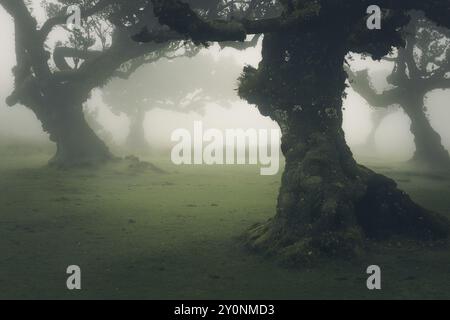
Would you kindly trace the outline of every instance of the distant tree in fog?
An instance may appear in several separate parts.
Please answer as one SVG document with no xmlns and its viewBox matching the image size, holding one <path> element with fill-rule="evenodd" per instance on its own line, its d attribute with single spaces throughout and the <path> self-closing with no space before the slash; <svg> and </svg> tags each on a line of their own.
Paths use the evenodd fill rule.
<svg viewBox="0 0 450 320">
<path fill-rule="evenodd" d="M 50 164 L 67 167 L 76 165 L 102 163 L 112 158 L 110 151 L 104 142 L 95 134 L 86 121 L 82 106 L 88 99 L 92 90 L 104 86 L 111 79 L 116 77 L 127 78 L 143 64 L 152 63 L 171 53 L 182 55 L 186 47 L 193 46 L 183 35 L 164 29 L 150 10 L 141 10 L 148 4 L 148 0 L 46 0 L 42 1 L 8 0 L 0 0 L 0 5 L 13 17 L 15 29 L 15 48 L 17 63 L 13 71 L 15 86 L 14 90 L 6 101 L 10 107 L 20 103 L 32 110 L 41 123 L 44 130 L 57 145 L 57 151 Z M 220 0 L 188 0 L 197 6 L 201 16 L 226 18 L 233 13 L 232 6 L 222 6 Z M 71 5 L 78 5 L 81 10 L 83 27 L 70 29 L 65 25 L 68 19 L 67 8 Z M 135 42 L 130 37 L 143 28 L 142 20 L 151 32 L 151 42 L 144 44 Z M 43 24 L 39 25 L 33 13 L 33 5 L 40 5 L 44 7 L 48 18 Z M 50 47 L 50 34 L 54 29 L 65 30 L 64 39 Z M 241 13 L 249 16 L 260 7 L 256 6 L 248 7 Z"/>
<path fill-rule="evenodd" d="M 383 121 L 390 115 L 397 111 L 397 107 L 393 106 L 377 107 L 370 105 L 371 108 L 370 113 L 371 111 L 370 117 L 371 127 L 366 139 L 364 143 L 358 147 L 359 149 L 368 154 L 373 154 L 377 152 L 378 147 L 376 141 L 376 136 Z M 348 65 L 344 67 L 349 76 L 349 81 L 351 86 L 356 92 L 362 96 L 366 90 L 361 85 L 361 81 L 355 81 L 357 74 L 352 71 Z M 384 77 L 384 72 L 379 71 L 372 77 L 379 78 L 379 74 Z M 376 93 L 376 90 L 370 86 L 370 93 Z"/>
<path fill-rule="evenodd" d="M 13 71 L 15 83 L 14 91 L 7 99 L 7 105 L 23 104 L 33 111 L 41 122 L 44 130 L 49 133 L 51 140 L 57 144 L 57 152 L 50 164 L 65 166 L 103 162 L 111 158 L 111 153 L 88 125 L 83 114 L 82 105 L 88 98 L 92 89 L 103 86 L 111 77 L 126 76 L 136 68 L 136 59 L 145 55 L 146 59 L 138 63 L 152 62 L 157 59 L 159 52 L 179 48 L 181 42 L 152 43 L 147 45 L 139 45 L 130 39 L 128 31 L 132 30 L 134 14 L 139 14 L 144 1 L 94 0 L 95 1 L 75 0 L 43 1 L 42 5 L 46 10 L 48 19 L 40 26 L 33 15 L 32 5 L 41 4 L 37 1 L 11 0 L 1 0 L 0 3 L 14 20 L 15 30 L 15 47 L 17 63 Z M 83 20 L 83 28 L 70 30 L 66 26 L 67 19 L 66 8 L 70 5 L 78 5 L 81 9 Z M 52 31 L 57 28 L 65 29 L 65 40 L 57 42 L 51 49 L 47 42 Z"/>
<path fill-rule="evenodd" d="M 244 237 L 247 247 L 302 265 L 325 256 L 353 257 L 362 253 L 367 242 L 374 239 L 404 238 L 425 240 L 447 238 L 450 232 L 449 220 L 415 204 L 404 192 L 398 189 L 394 181 L 358 164 L 347 145 L 342 127 L 342 102 L 346 86 L 347 75 L 343 69 L 346 57 L 350 52 L 367 54 L 378 60 L 391 52 L 393 47 L 402 47 L 404 43 L 400 31 L 409 22 L 408 12 L 412 9 L 422 10 L 430 19 L 449 27 L 450 2 L 438 0 L 376 1 L 383 11 L 381 31 L 367 28 L 367 8 L 374 2 L 363 0 L 329 1 L 289 0 L 279 1 L 283 14 L 271 19 L 236 19 L 228 22 L 199 17 L 196 8 L 176 0 L 151 0 L 152 10 L 162 23 L 195 42 L 242 40 L 249 34 L 264 33 L 262 59 L 258 68 L 246 67 L 240 79 L 239 94 L 251 104 L 256 105 L 261 113 L 277 121 L 283 131 L 282 148 L 286 161 L 275 217 L 266 222 L 254 225 Z M 142 32 L 135 39 L 145 42 L 151 40 L 151 33 Z"/>
<path fill-rule="evenodd" d="M 426 95 L 433 90 L 442 89 L 450 89 L 450 44 L 449 31 L 437 26 L 417 13 L 415 13 L 411 22 L 404 32 L 407 46 L 398 50 L 397 57 L 391 58 L 386 56 L 385 60 L 393 61 L 395 65 L 393 71 L 387 79 L 392 88 L 378 94 L 373 87 L 367 70 L 353 72 L 348 69 L 350 76 L 350 82 L 354 90 L 367 100 L 370 105 L 376 108 L 386 109 L 393 105 L 399 105 L 405 112 L 411 121 L 411 131 L 414 136 L 416 150 L 411 163 L 434 170 L 450 169 L 450 157 L 448 152 L 441 143 L 441 137 L 431 126 L 424 103 Z"/>
<path fill-rule="evenodd" d="M 128 80 L 115 79 L 103 88 L 103 100 L 115 114 L 125 113 L 130 121 L 130 132 L 126 144 L 128 148 L 144 151 L 148 146 L 144 133 L 143 121 L 147 112 L 156 108 L 183 113 L 193 112 L 203 114 L 208 103 L 214 103 L 228 108 L 233 101 L 240 100 L 236 93 L 237 85 L 237 79 L 243 68 L 231 57 L 222 58 L 217 61 L 210 54 L 201 54 L 191 58 L 187 57 L 175 58 L 168 57 L 150 65 L 141 68 Z"/>
</svg>

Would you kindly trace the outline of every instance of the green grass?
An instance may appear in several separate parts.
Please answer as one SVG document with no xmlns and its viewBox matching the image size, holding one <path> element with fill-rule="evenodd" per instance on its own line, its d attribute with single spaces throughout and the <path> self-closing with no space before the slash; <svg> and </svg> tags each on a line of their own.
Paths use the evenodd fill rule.
<svg viewBox="0 0 450 320">
<path fill-rule="evenodd" d="M 169 173 L 163 174 L 151 171 L 135 172 L 122 163 L 111 164 L 99 170 L 60 171 L 44 167 L 50 155 L 38 152 L 29 154 L 2 153 L 0 165 L 0 298 L 41 299 L 51 298 L 68 299 L 130 299 L 264 299 L 361 298 L 365 299 L 396 298 L 450 298 L 450 251 L 446 249 L 406 248 L 377 248 L 361 261 L 330 261 L 314 267 L 294 269 L 285 268 L 268 259 L 247 252 L 238 245 L 237 239 L 250 225 L 267 219 L 274 215 L 280 176 L 266 177 L 259 175 L 258 167 L 242 166 L 208 167 L 204 166 L 176 167 L 163 159 L 152 159 L 154 163 Z M 396 168 L 378 166 L 378 171 L 387 173 L 398 180 L 401 187 L 408 191 L 415 200 L 431 209 L 450 214 L 450 180 L 400 170 Z M 372 263 L 382 267 L 382 291 L 374 292 L 366 290 L 366 267 Z M 66 290 L 66 267 L 73 264 L 82 267 L 82 290 L 74 292 Z"/>
</svg>

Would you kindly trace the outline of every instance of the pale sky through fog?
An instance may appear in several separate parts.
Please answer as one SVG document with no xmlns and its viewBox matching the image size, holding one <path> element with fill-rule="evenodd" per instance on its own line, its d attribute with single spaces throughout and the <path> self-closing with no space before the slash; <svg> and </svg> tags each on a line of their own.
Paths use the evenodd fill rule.
<svg viewBox="0 0 450 320">
<path fill-rule="evenodd" d="M 147 114 L 145 124 L 147 139 L 153 143 L 165 144 L 169 142 L 172 130 L 179 128 L 193 128 L 193 120 L 203 120 L 205 127 L 222 129 L 229 128 L 277 128 L 277 124 L 267 118 L 260 115 L 254 106 L 250 106 L 243 101 L 237 101 L 230 110 L 213 104 L 208 107 L 204 117 L 194 114 L 181 114 L 163 110 L 153 110 Z M 11 91 L 13 84 L 11 69 L 15 64 L 14 41 L 14 33 L 12 21 L 8 14 L 0 7 L 0 40 L 2 44 L 0 71 L 0 136 L 33 138 L 46 141 L 47 137 L 42 131 L 39 123 L 31 112 L 22 106 L 6 107 L 4 100 Z M 409 121 L 400 109 L 384 121 L 377 135 L 380 151 L 383 156 L 407 159 L 412 153 L 414 148 L 412 137 L 409 131 Z M 345 114 L 344 127 L 349 145 L 357 145 L 363 143 L 371 128 L 370 119 L 370 109 L 366 102 L 351 90 L 348 90 L 348 97 L 345 102 Z M 450 95 L 448 91 L 444 93 L 441 91 L 430 94 L 427 100 L 432 124 L 441 135 L 445 146 L 450 149 L 450 130 L 448 124 L 450 119 L 449 101 Z M 128 121 L 125 115 L 117 116 L 111 113 L 102 101 L 100 92 L 95 90 L 89 103 L 89 108 L 100 108 L 101 122 L 109 130 L 113 132 L 116 142 L 120 144 L 128 133 Z M 231 55 L 242 68 L 246 64 L 257 65 L 261 58 L 261 40 L 259 46 L 242 52 L 232 49 L 220 50 L 219 46 L 215 45 L 200 54 L 212 55 L 219 64 L 222 58 Z M 353 69 L 371 68 L 371 72 L 377 72 L 384 69 L 387 75 L 391 70 L 391 64 L 374 62 L 370 59 L 362 61 L 357 59 L 352 63 Z M 35 12 L 42 18 L 42 9 Z"/>
</svg>

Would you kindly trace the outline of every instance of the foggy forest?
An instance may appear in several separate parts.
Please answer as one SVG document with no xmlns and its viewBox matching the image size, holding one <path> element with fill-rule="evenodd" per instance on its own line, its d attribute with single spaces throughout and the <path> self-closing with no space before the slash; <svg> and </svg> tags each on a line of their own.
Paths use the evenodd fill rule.
<svg viewBox="0 0 450 320">
<path fill-rule="evenodd" d="M 42 299 L 386 299 L 450 299 L 450 153 L 450 1 L 446 0 L 77 0 L 0 0 L 0 241 L 0 299 Z M 369 265 L 382 269 L 383 290 L 369 290 L 366 286 Z M 81 270 L 83 284 L 69 289 L 70 270 Z"/>
</svg>

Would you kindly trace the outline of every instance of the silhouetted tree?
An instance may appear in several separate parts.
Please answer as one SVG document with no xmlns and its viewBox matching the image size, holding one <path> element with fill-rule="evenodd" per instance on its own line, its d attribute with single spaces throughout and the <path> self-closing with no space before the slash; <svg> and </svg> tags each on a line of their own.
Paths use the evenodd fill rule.
<svg viewBox="0 0 450 320">
<path fill-rule="evenodd" d="M 346 142 L 342 128 L 342 99 L 345 89 L 347 76 L 342 67 L 348 52 L 367 53 L 378 59 L 388 54 L 393 46 L 401 47 L 403 43 L 399 30 L 408 23 L 407 10 L 412 9 L 423 10 L 429 18 L 448 27 L 450 3 L 446 1 L 377 1 L 384 10 L 382 30 L 368 30 L 366 23 L 366 11 L 371 1 L 358 0 L 334 1 L 282 0 L 283 12 L 279 17 L 267 19 L 237 19 L 230 22 L 203 19 L 186 4 L 176 0 L 152 0 L 153 9 L 160 22 L 195 42 L 244 40 L 247 34 L 264 33 L 262 60 L 258 69 L 246 66 L 239 90 L 240 95 L 252 104 L 257 105 L 261 113 L 277 121 L 283 131 L 282 148 L 286 161 L 277 207 L 277 215 L 268 222 L 254 226 L 247 237 L 247 244 L 255 249 L 282 256 L 292 261 L 307 261 L 324 255 L 352 256 L 361 252 L 367 239 L 384 239 L 394 235 L 418 239 L 434 239 L 449 236 L 449 221 L 417 205 L 403 192 L 398 190 L 395 182 L 356 163 Z M 149 32 L 142 32 L 134 39 L 148 42 Z"/>
<path fill-rule="evenodd" d="M 236 93 L 237 84 L 236 80 L 241 71 L 241 67 L 237 63 L 233 57 L 223 58 L 217 61 L 210 55 L 201 54 L 193 58 L 186 55 L 182 57 L 168 56 L 156 63 L 144 67 L 135 72 L 128 80 L 114 79 L 103 90 L 103 99 L 115 114 L 125 113 L 130 119 L 130 131 L 126 145 L 133 150 L 144 150 L 149 147 L 144 134 L 143 121 L 147 112 L 157 108 L 184 113 L 194 112 L 199 114 L 203 114 L 208 103 L 216 103 L 228 108 L 233 101 L 240 100 Z M 197 55 L 196 50 L 191 55 Z"/>
<path fill-rule="evenodd" d="M 91 90 L 96 87 L 104 85 L 111 77 L 118 75 L 118 71 L 122 64 L 142 55 L 172 45 L 168 43 L 139 45 L 131 41 L 124 28 L 113 27 L 105 17 L 123 9 L 124 15 L 115 15 L 116 19 L 127 20 L 126 10 L 132 10 L 126 2 L 108 0 L 90 1 L 63 0 L 56 2 L 44 3 L 50 16 L 46 22 L 39 27 L 37 21 L 32 15 L 32 2 L 20 0 L 2 0 L 0 3 L 13 18 L 15 27 L 15 41 L 17 65 L 14 69 L 15 87 L 14 92 L 7 98 L 7 104 L 11 106 L 20 103 L 30 108 L 41 122 L 44 130 L 49 133 L 50 139 L 57 144 L 57 152 L 50 163 L 61 166 L 101 162 L 111 159 L 111 155 L 107 147 L 94 133 L 85 120 L 81 105 L 87 100 Z M 52 30 L 59 26 L 64 26 L 67 20 L 66 7 L 75 3 L 81 7 L 86 29 L 70 32 L 67 41 L 58 43 L 51 53 L 46 43 Z M 98 38 L 102 48 L 96 49 L 91 48 Z M 68 59 L 73 59 L 73 65 L 69 64 Z M 49 64 L 52 57 L 54 65 Z M 111 38 L 109 45 L 107 37 Z"/>
<path fill-rule="evenodd" d="M 448 152 L 442 145 L 440 135 L 433 129 L 427 116 L 424 101 L 425 97 L 430 91 L 438 89 L 450 89 L 450 79 L 446 76 L 450 71 L 450 40 L 446 35 L 447 31 L 437 27 L 417 13 L 413 13 L 413 19 L 404 32 L 407 43 L 405 49 L 400 48 L 396 58 L 385 58 L 396 62 L 392 73 L 388 78 L 388 82 L 395 87 L 381 93 L 377 93 L 372 86 L 367 69 L 355 73 L 349 70 L 351 86 L 374 107 L 386 108 L 394 104 L 400 105 L 411 120 L 411 131 L 415 139 L 416 150 L 412 162 L 420 166 L 435 170 L 450 170 L 450 157 Z"/>
<path fill-rule="evenodd" d="M 369 133 L 364 143 L 358 148 L 360 152 L 361 151 L 371 154 L 373 154 L 377 152 L 378 147 L 376 143 L 376 135 L 378 132 L 379 128 L 385 119 L 394 112 L 396 111 L 397 107 L 393 106 L 377 107 L 370 105 L 371 111 L 370 119 L 371 123 L 371 128 Z M 344 68 L 349 76 L 349 82 L 354 91 L 361 95 L 364 93 L 360 90 L 364 90 L 360 84 L 360 82 L 354 81 L 356 75 L 347 64 Z M 370 88 L 370 93 L 376 93 L 375 89 Z M 384 73 L 379 71 L 380 75 L 382 73 L 384 78 Z M 350 60 L 354 57 L 350 56 Z M 379 77 L 376 74 L 375 77 Z"/>
<path fill-rule="evenodd" d="M 66 0 L 42 1 L 49 17 L 40 27 L 32 12 L 32 6 L 38 1 L 18 0 L 0 0 L 0 4 L 14 18 L 15 32 L 15 44 L 17 64 L 13 71 L 15 86 L 14 92 L 7 98 L 7 105 L 12 106 L 20 103 L 32 110 L 41 122 L 44 130 L 49 133 L 50 139 L 57 144 L 57 153 L 49 163 L 59 166 L 99 163 L 109 160 L 112 156 L 104 142 L 98 138 L 86 122 L 81 106 L 88 98 L 92 89 L 105 85 L 112 77 L 127 77 L 141 65 L 147 63 L 152 63 L 168 53 L 177 51 L 185 45 L 185 38 L 160 26 L 151 9 L 143 10 L 149 4 L 149 0 Z M 209 18 L 224 17 L 233 14 L 232 5 L 218 5 L 222 1 L 214 0 L 190 0 L 189 3 L 195 5 L 200 16 Z M 71 5 L 78 5 L 82 10 L 83 30 L 68 30 L 65 26 L 68 17 L 66 8 Z M 63 27 L 68 33 L 65 41 L 59 41 L 54 48 L 48 48 L 47 41 L 52 30 Z M 131 40 L 130 36 L 143 28 L 141 21 L 152 28 L 147 35 L 152 41 L 144 45 Z M 250 16 L 259 10 L 259 5 L 254 3 L 248 10 L 240 12 Z"/>
<path fill-rule="evenodd" d="M 374 151 L 375 152 L 377 151 L 376 136 L 377 133 L 379 128 L 385 119 L 395 111 L 397 109 L 389 108 L 385 108 L 383 109 L 373 110 L 371 116 L 372 127 L 371 130 L 368 135 L 364 146 L 366 150 Z"/>
</svg>

